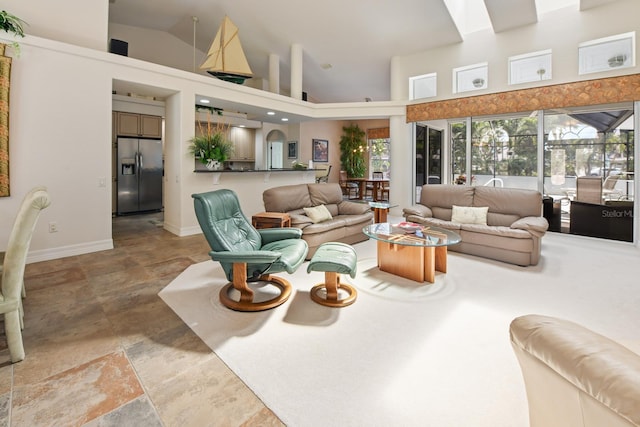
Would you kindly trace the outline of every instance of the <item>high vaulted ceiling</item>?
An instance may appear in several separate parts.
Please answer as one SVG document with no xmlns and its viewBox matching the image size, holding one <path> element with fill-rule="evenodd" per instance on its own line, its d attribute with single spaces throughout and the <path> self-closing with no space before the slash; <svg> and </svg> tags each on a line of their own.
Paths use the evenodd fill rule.
<svg viewBox="0 0 640 427">
<path fill-rule="evenodd" d="M 228 15 L 239 28 L 240 39 L 254 76 L 269 80 L 269 55 L 278 54 L 281 92 L 288 92 L 290 79 L 290 52 L 292 44 L 300 44 L 303 50 L 303 74 L 302 85 L 310 100 L 316 102 L 383 101 L 390 98 L 390 61 L 393 56 L 410 54 L 464 41 L 465 33 L 483 29 L 482 17 L 488 17 L 487 26 L 498 32 L 537 22 L 538 15 L 546 10 L 563 7 L 574 7 L 576 11 L 601 5 L 617 0 L 397 0 L 393 1 L 345 0 L 302 1 L 298 0 L 272 0 L 266 1 L 225 0 L 110 0 L 110 22 L 168 32 L 192 47 L 195 31 L 196 49 L 206 52 L 224 16 Z"/>
</svg>

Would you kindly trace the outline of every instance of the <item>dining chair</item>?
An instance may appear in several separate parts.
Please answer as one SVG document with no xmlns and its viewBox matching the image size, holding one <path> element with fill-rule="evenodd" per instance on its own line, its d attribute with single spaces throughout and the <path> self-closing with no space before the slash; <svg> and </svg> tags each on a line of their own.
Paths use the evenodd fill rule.
<svg viewBox="0 0 640 427">
<path fill-rule="evenodd" d="M 375 199 L 379 201 L 389 201 L 389 182 L 382 182 L 377 184 L 378 192 Z M 375 180 L 384 180 L 384 173 L 380 171 L 376 171 L 372 173 L 372 178 Z"/>
<path fill-rule="evenodd" d="M 321 170 L 316 171 L 316 183 L 326 183 L 328 182 L 331 169 L 332 165 L 322 166 L 324 167 L 315 166 Z"/>
<path fill-rule="evenodd" d="M 350 182 L 348 180 L 347 172 L 342 169 L 339 173 L 339 184 L 342 190 L 343 195 L 348 197 L 349 199 L 353 199 L 358 198 L 359 194 L 359 187 L 356 183 Z"/>
<path fill-rule="evenodd" d="M 42 190 L 46 191 L 46 186 L 36 186 L 29 191 L 24 197 L 21 203 L 21 207 L 19 210 L 20 213 L 25 205 L 25 204 L 29 203 L 32 194 L 38 191 L 42 191 Z M 0 275 L 2 274 L 5 252 L 0 252 Z M 22 294 L 22 298 L 26 298 L 26 290 L 23 283 L 21 292 Z M 15 228 L 15 222 L 14 225 Z M 17 217 L 16 220 L 17 222 Z"/>
<path fill-rule="evenodd" d="M 24 359 L 25 355 L 21 332 L 23 325 L 22 296 L 26 259 L 35 227 L 41 211 L 50 205 L 51 201 L 48 193 L 44 187 L 38 187 L 26 194 L 17 215 L 9 238 L 2 265 L 2 273 L 0 277 L 0 314 L 4 314 L 4 322 L 7 345 L 9 349 L 11 362 L 15 363 Z"/>
<path fill-rule="evenodd" d="M 380 190 L 380 194 L 378 198 L 378 200 L 383 201 L 389 201 L 390 199 L 390 194 L 389 181 L 381 183 L 379 188 Z"/>
<path fill-rule="evenodd" d="M 365 198 L 371 197 L 374 201 L 375 200 L 379 199 L 379 194 L 376 194 L 374 198 L 373 190 L 380 187 L 375 186 L 372 182 L 366 182 L 365 187 Z M 372 179 L 376 180 L 377 179 L 383 179 L 383 173 L 378 171 L 374 171 L 373 173 L 372 171 Z"/>
</svg>

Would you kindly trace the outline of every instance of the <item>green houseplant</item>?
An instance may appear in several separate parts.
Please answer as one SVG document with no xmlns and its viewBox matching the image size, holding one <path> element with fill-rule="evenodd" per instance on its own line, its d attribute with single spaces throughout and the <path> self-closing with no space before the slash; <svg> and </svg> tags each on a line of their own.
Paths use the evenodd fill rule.
<svg viewBox="0 0 640 427">
<path fill-rule="evenodd" d="M 349 177 L 360 178 L 364 177 L 366 170 L 366 166 L 365 153 L 367 149 L 365 138 L 365 131 L 359 128 L 357 124 L 343 127 L 343 134 L 340 141 L 341 157 L 340 156 L 342 169 L 346 171 Z"/>
<path fill-rule="evenodd" d="M 227 138 L 227 130 L 225 125 L 220 123 L 213 124 L 208 120 L 206 126 L 199 122 L 199 134 L 189 140 L 189 151 L 197 159 L 209 169 L 213 170 L 221 168 L 223 162 L 227 161 L 233 152 L 233 144 Z"/>
<path fill-rule="evenodd" d="M 26 22 L 12 14 L 11 14 L 4 10 L 0 10 L 0 29 L 8 33 L 14 34 L 16 36 L 21 37 L 25 36 L 23 27 L 26 23 Z M 16 41 L 11 44 L 17 56 L 19 54 L 19 45 Z"/>
</svg>

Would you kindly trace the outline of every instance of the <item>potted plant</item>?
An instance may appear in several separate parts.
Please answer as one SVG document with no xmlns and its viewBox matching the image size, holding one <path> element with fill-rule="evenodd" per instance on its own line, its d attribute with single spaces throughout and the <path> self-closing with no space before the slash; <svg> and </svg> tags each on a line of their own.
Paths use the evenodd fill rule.
<svg viewBox="0 0 640 427">
<path fill-rule="evenodd" d="M 25 37 L 23 26 L 27 23 L 16 16 L 9 13 L 4 10 L 0 11 L 0 29 L 8 33 L 11 33 L 19 37 Z M 13 41 L 12 46 L 17 56 L 19 53 L 19 44 Z"/>
<path fill-rule="evenodd" d="M 308 165 L 294 160 L 292 163 L 292 169 L 297 170 L 306 170 L 308 167 Z"/>
<path fill-rule="evenodd" d="M 217 170 L 221 168 L 223 162 L 227 161 L 233 152 L 233 144 L 227 138 L 227 134 L 225 125 L 220 123 L 213 124 L 208 120 L 206 126 L 199 122 L 199 134 L 190 139 L 189 151 L 202 163 L 210 170 Z"/>
<path fill-rule="evenodd" d="M 347 172 L 348 177 L 360 178 L 364 177 L 366 170 L 365 152 L 367 151 L 367 147 L 365 139 L 365 131 L 359 128 L 358 124 L 354 124 L 349 126 L 343 127 L 343 134 L 340 141 L 341 157 L 341 168 Z"/>
</svg>

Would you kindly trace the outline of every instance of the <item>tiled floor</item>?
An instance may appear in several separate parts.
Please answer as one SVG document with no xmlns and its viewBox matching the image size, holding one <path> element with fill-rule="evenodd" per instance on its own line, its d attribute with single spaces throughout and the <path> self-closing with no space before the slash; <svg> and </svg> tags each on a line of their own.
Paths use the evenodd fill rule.
<svg viewBox="0 0 640 427">
<path fill-rule="evenodd" d="M 31 264 L 26 269 L 25 327 L 23 333 L 26 357 L 22 362 L 11 364 L 3 332 L 0 337 L 0 426 L 196 426 L 283 425 L 280 421 L 164 303 L 156 294 L 189 265 L 208 260 L 208 246 L 202 236 L 177 237 L 161 228 L 161 214 L 115 217 L 113 228 L 114 250 Z"/>
</svg>

